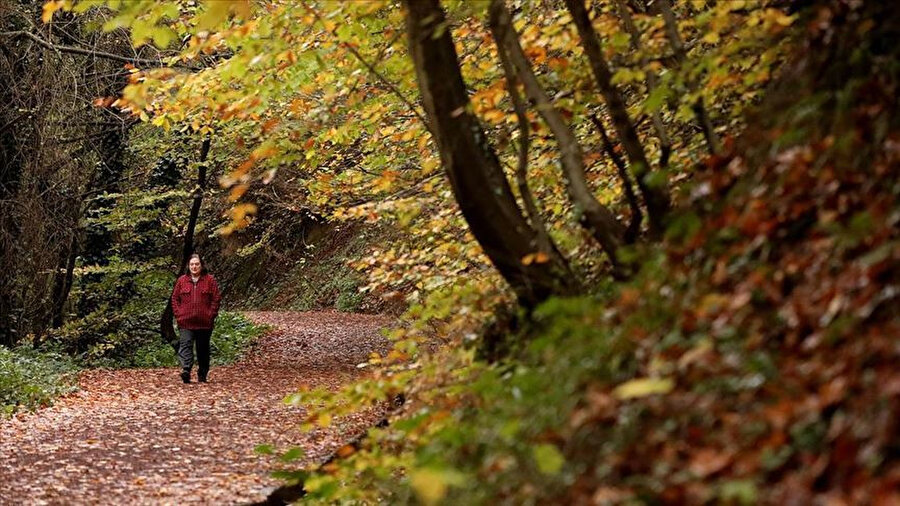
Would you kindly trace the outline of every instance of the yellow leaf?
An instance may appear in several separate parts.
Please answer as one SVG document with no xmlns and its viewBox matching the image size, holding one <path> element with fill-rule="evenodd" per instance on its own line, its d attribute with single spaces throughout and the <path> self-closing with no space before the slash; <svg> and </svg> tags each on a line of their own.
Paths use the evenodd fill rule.
<svg viewBox="0 0 900 506">
<path fill-rule="evenodd" d="M 548 444 L 539 444 L 533 448 L 533 455 L 538 465 L 539 470 L 544 474 L 553 475 L 558 474 L 565 462 L 564 457 L 554 445 Z"/>
<path fill-rule="evenodd" d="M 212 30 L 216 28 L 227 19 L 231 5 L 231 0 L 224 1 L 208 1 L 204 3 L 206 9 L 196 18 L 196 26 L 198 30 Z"/>
<path fill-rule="evenodd" d="M 791 16 L 787 15 L 779 9 L 776 9 L 767 9 L 767 14 L 779 25 L 784 26 L 788 26 L 792 24 L 795 19 Z"/>
<path fill-rule="evenodd" d="M 422 169 L 425 174 L 429 174 L 436 170 L 439 166 L 439 161 L 433 158 L 426 160 L 423 164 Z"/>
<path fill-rule="evenodd" d="M 253 160 L 259 160 L 267 158 L 277 153 L 277 149 L 273 146 L 269 145 L 261 145 L 255 149 L 251 154 L 250 158 Z"/>
<path fill-rule="evenodd" d="M 449 486 L 459 486 L 465 483 L 462 475 L 454 471 L 429 468 L 421 468 L 412 471 L 410 474 L 410 484 L 421 502 L 428 506 L 438 504 L 446 495 Z"/>
<path fill-rule="evenodd" d="M 251 5 L 250 0 L 237 0 L 232 2 L 231 8 L 236 14 L 244 19 L 248 19 L 251 14 Z"/>
<path fill-rule="evenodd" d="M 674 381 L 669 378 L 640 378 L 625 382 L 617 387 L 613 393 L 616 397 L 623 400 L 627 399 L 643 397 L 656 394 L 664 394 L 670 392 L 674 387 Z"/>
<path fill-rule="evenodd" d="M 55 12 L 60 9 L 63 5 L 63 1 L 60 0 L 56 1 L 49 1 L 44 4 L 41 19 L 45 24 L 50 22 Z"/>
<path fill-rule="evenodd" d="M 702 39 L 703 42 L 713 44 L 720 42 L 720 36 L 718 32 L 712 31 L 705 35 Z"/>
</svg>

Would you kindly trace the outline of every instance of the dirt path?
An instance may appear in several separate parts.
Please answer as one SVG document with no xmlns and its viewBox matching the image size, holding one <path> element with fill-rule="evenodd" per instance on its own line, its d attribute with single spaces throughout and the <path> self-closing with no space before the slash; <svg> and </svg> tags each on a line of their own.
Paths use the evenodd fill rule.
<svg viewBox="0 0 900 506">
<path fill-rule="evenodd" d="M 91 370 L 80 375 L 80 391 L 56 402 L 53 406 L 0 423 L 0 504 L 234 504 L 263 499 L 279 483 L 267 474 L 280 466 L 276 458 L 254 454 L 253 447 L 262 443 L 303 446 L 308 458 L 318 460 L 334 451 L 342 442 L 373 423 L 376 414 L 360 414 L 336 420 L 329 429 L 303 434 L 298 429 L 305 411 L 301 406 L 285 406 L 281 400 L 302 385 L 336 387 L 359 374 L 356 364 L 365 360 L 371 351 L 384 351 L 387 343 L 377 330 L 391 322 L 386 317 L 337 313 L 256 312 L 248 314 L 253 320 L 273 325 L 277 330 L 265 336 L 245 359 L 233 365 L 211 369 L 209 384 L 181 384 L 177 369 Z"/>
</svg>

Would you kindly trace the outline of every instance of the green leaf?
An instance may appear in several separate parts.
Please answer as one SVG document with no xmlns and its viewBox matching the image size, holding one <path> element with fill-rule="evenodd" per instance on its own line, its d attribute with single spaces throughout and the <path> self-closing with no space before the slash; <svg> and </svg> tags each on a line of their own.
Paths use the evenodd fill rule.
<svg viewBox="0 0 900 506">
<path fill-rule="evenodd" d="M 641 378 L 628 381 L 618 386 L 613 392 L 615 396 L 622 400 L 634 398 L 638 398 L 656 394 L 665 394 L 671 391 L 674 387 L 674 381 L 669 378 Z"/>
<path fill-rule="evenodd" d="M 259 454 L 270 455 L 274 453 L 274 449 L 272 445 L 266 444 L 261 444 L 254 447 L 254 452 Z"/>
<path fill-rule="evenodd" d="M 537 462 L 538 468 L 542 473 L 549 475 L 557 475 L 566 461 L 556 446 L 549 444 L 539 444 L 533 448 L 533 456 Z"/>
<path fill-rule="evenodd" d="M 271 473 L 271 477 L 289 482 L 298 483 L 302 481 L 306 480 L 309 475 L 309 471 L 299 470 L 276 470 Z"/>
<path fill-rule="evenodd" d="M 629 35 L 623 32 L 618 32 L 610 38 L 610 45 L 619 50 L 625 49 L 630 43 L 630 39 Z"/>
<path fill-rule="evenodd" d="M 153 42 L 155 46 L 161 49 L 166 48 L 175 39 L 176 33 L 171 29 L 164 26 L 156 26 L 150 30 Z"/>
<path fill-rule="evenodd" d="M 284 462 L 290 462 L 301 458 L 305 455 L 305 451 L 299 447 L 293 447 L 279 457 L 280 460 Z"/>
<path fill-rule="evenodd" d="M 669 90 L 668 86 L 660 82 L 652 91 L 647 98 L 644 105 L 646 111 L 653 111 L 658 110 L 669 95 Z"/>
</svg>

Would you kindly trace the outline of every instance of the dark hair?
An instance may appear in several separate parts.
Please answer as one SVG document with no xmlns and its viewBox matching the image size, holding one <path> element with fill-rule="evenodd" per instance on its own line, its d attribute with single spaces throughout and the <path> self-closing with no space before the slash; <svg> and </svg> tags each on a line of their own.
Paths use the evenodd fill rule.
<svg viewBox="0 0 900 506">
<path fill-rule="evenodd" d="M 193 252 L 189 257 L 187 264 L 185 267 L 187 272 L 190 273 L 189 266 L 191 260 L 195 258 L 201 263 L 201 269 L 200 274 L 205 274 L 209 271 L 207 271 L 205 262 L 202 259 L 199 254 Z"/>
</svg>

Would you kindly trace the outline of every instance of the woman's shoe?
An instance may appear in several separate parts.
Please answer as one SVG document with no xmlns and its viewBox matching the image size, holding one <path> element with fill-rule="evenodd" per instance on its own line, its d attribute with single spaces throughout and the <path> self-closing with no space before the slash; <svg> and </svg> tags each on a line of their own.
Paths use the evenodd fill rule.
<svg viewBox="0 0 900 506">
<path fill-rule="evenodd" d="M 181 374 L 181 378 L 183 382 L 183 383 L 187 384 L 191 382 L 190 377 L 190 372 L 188 371 L 183 371 Z"/>
<path fill-rule="evenodd" d="M 198 381 L 202 383 L 207 383 L 207 376 L 205 375 L 198 375 Z"/>
</svg>

